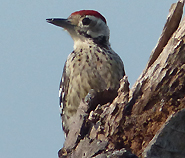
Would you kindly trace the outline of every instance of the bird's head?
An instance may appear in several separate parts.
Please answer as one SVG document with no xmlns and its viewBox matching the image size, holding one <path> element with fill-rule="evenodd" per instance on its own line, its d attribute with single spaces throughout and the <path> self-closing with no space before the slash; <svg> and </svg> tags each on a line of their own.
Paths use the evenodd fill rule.
<svg viewBox="0 0 185 158">
<path fill-rule="evenodd" d="M 98 12 L 93 10 L 79 10 L 81 11 L 77 11 L 71 14 L 67 19 L 57 18 L 46 19 L 47 21 L 48 22 L 55 25 L 63 28 L 68 31 L 72 38 L 73 38 L 74 42 L 75 43 L 79 42 L 83 42 L 90 39 L 91 40 L 92 40 L 96 43 L 102 45 L 107 45 L 109 42 L 109 29 L 106 23 L 106 19 Z"/>
</svg>

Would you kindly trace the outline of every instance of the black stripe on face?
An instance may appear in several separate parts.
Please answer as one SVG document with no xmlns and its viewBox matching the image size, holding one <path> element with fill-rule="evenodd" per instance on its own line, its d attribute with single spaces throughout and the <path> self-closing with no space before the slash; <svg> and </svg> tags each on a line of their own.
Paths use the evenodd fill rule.
<svg viewBox="0 0 185 158">
<path fill-rule="evenodd" d="M 78 33 L 83 36 L 87 38 L 93 38 L 85 32 L 83 31 L 78 30 Z"/>
<path fill-rule="evenodd" d="M 89 38 L 93 39 L 94 43 L 98 44 L 100 46 L 106 47 L 107 45 L 107 41 L 108 43 L 106 36 L 100 36 L 96 38 L 92 38 L 92 36 L 87 34 L 86 32 L 78 30 L 78 33 L 83 36 L 87 38 Z"/>
</svg>

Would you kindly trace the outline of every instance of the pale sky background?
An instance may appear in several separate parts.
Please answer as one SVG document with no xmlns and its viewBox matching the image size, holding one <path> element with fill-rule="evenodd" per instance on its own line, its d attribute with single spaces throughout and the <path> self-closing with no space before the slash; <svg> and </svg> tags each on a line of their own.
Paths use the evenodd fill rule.
<svg viewBox="0 0 185 158">
<path fill-rule="evenodd" d="M 0 7 L 0 85 L 1 89 L 0 94 L 0 158 L 57 158 L 57 152 L 62 147 L 64 140 L 64 136 L 61 127 L 61 122 L 59 114 L 59 108 L 58 89 L 64 63 L 68 55 L 73 49 L 73 42 L 70 36 L 60 28 L 50 24 L 46 23 L 46 18 L 57 17 L 67 18 L 72 12 L 83 9 L 91 9 L 99 11 L 106 17 L 111 33 L 110 41 L 113 49 L 118 53 L 124 62 L 126 73 L 132 86 L 144 68 L 164 26 L 169 9 L 172 3 L 176 2 L 176 0 L 141 0 L 137 1 L 119 0 L 114 1 L 96 0 L 91 1 L 87 0 L 76 1 L 68 0 L 25 0 L 1 0 Z"/>
</svg>

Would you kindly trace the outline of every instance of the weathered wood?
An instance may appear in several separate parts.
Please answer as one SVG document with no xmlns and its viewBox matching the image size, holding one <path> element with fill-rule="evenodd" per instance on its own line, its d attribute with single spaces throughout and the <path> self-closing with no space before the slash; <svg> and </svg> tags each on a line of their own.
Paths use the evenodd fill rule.
<svg viewBox="0 0 185 158">
<path fill-rule="evenodd" d="M 112 103 L 109 102 L 104 105 L 95 105 L 96 99 L 92 102 L 95 106 L 89 110 L 91 102 L 81 102 L 77 114 L 74 118 L 74 124 L 71 125 L 69 134 L 65 142 L 64 147 L 59 152 L 59 158 L 66 157 L 70 158 L 89 157 L 118 157 L 129 158 L 144 157 L 157 158 L 161 155 L 168 156 L 168 158 L 179 157 L 177 156 L 185 157 L 184 151 L 185 147 L 184 111 L 185 105 L 185 18 L 180 22 L 183 11 L 183 8 L 185 0 L 179 0 L 177 3 L 172 5 L 165 25 L 157 44 L 152 53 L 144 71 L 142 73 L 130 91 L 129 88 L 129 84 L 126 75 L 121 81 L 117 96 Z M 112 96 L 108 90 L 102 93 L 108 98 Z M 96 94 L 99 96 L 98 99 L 101 99 L 101 94 Z M 157 151 L 157 156 L 155 157 Z"/>
<path fill-rule="evenodd" d="M 158 57 L 162 51 L 163 49 L 166 45 L 174 32 L 175 32 L 178 27 L 182 16 L 183 11 L 183 5 L 184 5 L 182 0 L 180 1 L 178 1 L 178 2 L 171 5 L 170 11 L 168 15 L 167 20 L 161 35 L 157 43 L 157 44 L 152 52 L 149 60 L 146 67 L 148 69 L 154 62 Z"/>
<path fill-rule="evenodd" d="M 143 153 L 143 157 L 156 158 L 156 157 L 173 158 L 184 158 L 185 156 L 185 112 L 185 108 L 177 113 L 169 116 L 166 122 L 161 128 L 150 142 L 148 146 L 146 147 L 144 152 Z"/>
</svg>

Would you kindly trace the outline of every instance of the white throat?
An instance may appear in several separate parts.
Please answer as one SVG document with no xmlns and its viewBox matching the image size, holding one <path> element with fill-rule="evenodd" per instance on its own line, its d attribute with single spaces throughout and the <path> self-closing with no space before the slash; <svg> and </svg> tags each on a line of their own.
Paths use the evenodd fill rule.
<svg viewBox="0 0 185 158">
<path fill-rule="evenodd" d="M 78 48 L 82 48 L 83 47 L 84 48 L 85 47 L 89 48 L 89 44 L 90 45 L 94 43 L 92 40 L 93 39 L 86 39 L 83 41 L 80 39 L 76 40 L 74 40 L 74 50 Z"/>
</svg>

